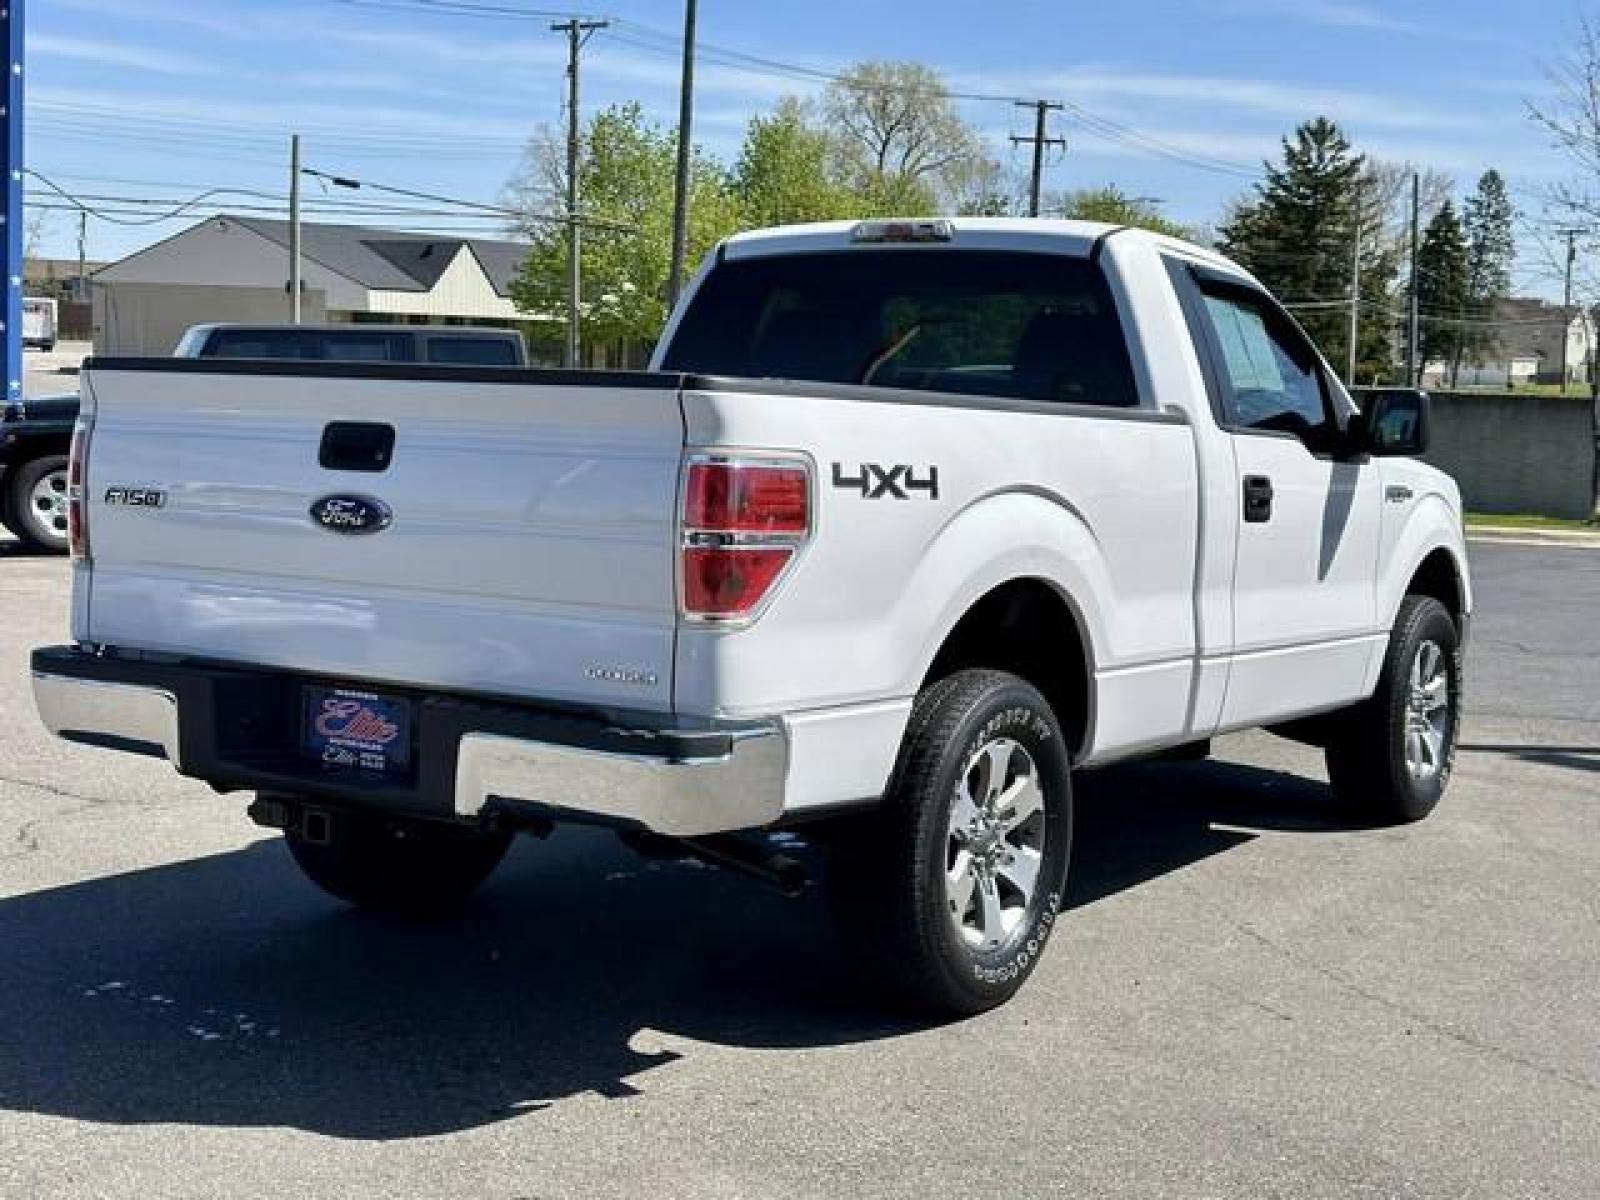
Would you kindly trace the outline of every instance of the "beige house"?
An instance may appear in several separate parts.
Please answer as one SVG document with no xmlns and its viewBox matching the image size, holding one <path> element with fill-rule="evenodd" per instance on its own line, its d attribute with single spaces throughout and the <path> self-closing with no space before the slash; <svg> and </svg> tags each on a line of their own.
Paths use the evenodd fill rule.
<svg viewBox="0 0 1600 1200">
<path fill-rule="evenodd" d="M 208 219 L 98 271 L 92 276 L 93 338 L 97 354 L 162 355 L 170 353 L 189 326 L 209 322 L 273 322 L 289 320 L 289 227 L 286 221 L 224 215 Z M 302 225 L 302 309 L 305 322 L 393 322 L 522 325 L 536 319 L 516 310 L 509 288 L 529 248 L 523 243 L 455 235 L 402 232 L 355 226 L 306 223 Z"/>
</svg>

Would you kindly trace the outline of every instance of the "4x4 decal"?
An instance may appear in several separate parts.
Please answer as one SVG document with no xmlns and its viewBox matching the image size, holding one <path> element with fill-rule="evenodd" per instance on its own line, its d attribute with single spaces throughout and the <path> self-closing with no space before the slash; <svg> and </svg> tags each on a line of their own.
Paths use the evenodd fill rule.
<svg viewBox="0 0 1600 1200">
<path fill-rule="evenodd" d="M 832 465 L 832 482 L 835 487 L 858 490 L 864 499 L 878 499 L 888 497 L 902 500 L 909 499 L 912 491 L 926 492 L 930 499 L 938 499 L 938 467 L 929 465 L 925 478 L 919 478 L 914 466 L 903 464 L 885 466 L 873 463 L 859 464 L 857 475 L 846 475 L 844 465 L 835 461 Z"/>
</svg>

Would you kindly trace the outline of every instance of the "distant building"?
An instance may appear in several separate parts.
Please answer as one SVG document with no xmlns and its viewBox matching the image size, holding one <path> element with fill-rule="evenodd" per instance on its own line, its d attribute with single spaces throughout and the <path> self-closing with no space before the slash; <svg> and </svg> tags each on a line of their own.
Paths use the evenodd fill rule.
<svg viewBox="0 0 1600 1200">
<path fill-rule="evenodd" d="M 286 221 L 226 215 L 210 218 L 98 271 L 92 276 L 93 337 L 96 354 L 164 355 L 170 353 L 185 330 L 197 323 L 286 321 L 289 317 L 289 227 Z M 302 315 L 307 322 L 471 323 L 516 326 L 539 320 L 518 311 L 510 297 L 510 286 L 530 248 L 519 242 L 442 234 L 412 233 L 356 226 L 303 223 L 302 228 Z"/>
<path fill-rule="evenodd" d="M 88 260 L 82 263 L 76 258 L 68 259 L 33 257 L 26 260 L 24 270 L 24 285 L 26 294 L 54 298 L 60 301 L 82 300 L 87 303 L 87 279 L 108 264 L 100 261 Z M 79 287 L 80 273 L 85 282 L 81 292 Z"/>
<path fill-rule="evenodd" d="M 88 278 L 107 264 L 100 261 L 33 257 L 26 259 L 24 267 L 24 294 L 29 297 L 49 298 L 57 301 L 57 332 L 60 341 L 81 341 L 90 338 L 91 323 Z"/>
<path fill-rule="evenodd" d="M 1537 383 L 1557 384 L 1561 379 L 1563 337 L 1566 342 L 1567 382 L 1588 381 L 1597 340 L 1595 314 L 1576 307 L 1570 311 L 1541 299 L 1511 298 L 1496 301 L 1491 311 L 1489 331 L 1494 336 L 1487 352 L 1464 359 L 1454 383 L 1469 387 L 1512 387 Z M 1424 372 L 1424 386 L 1437 386 L 1450 384 L 1451 363 L 1429 361 Z"/>
</svg>

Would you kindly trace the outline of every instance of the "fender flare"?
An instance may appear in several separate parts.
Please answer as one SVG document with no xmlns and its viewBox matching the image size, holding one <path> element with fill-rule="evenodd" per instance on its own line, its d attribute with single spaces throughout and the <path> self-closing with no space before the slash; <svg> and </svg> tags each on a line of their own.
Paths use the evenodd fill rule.
<svg viewBox="0 0 1600 1200">
<path fill-rule="evenodd" d="M 903 599 L 895 619 L 921 631 L 919 651 L 910 657 L 913 674 L 904 681 L 904 694 L 915 694 L 958 624 L 988 595 L 1009 584 L 1031 581 L 1044 585 L 1061 600 L 1072 620 L 1086 660 L 1083 664 L 1087 687 L 1083 745 L 1092 744 L 1095 715 L 1095 672 L 1106 641 L 1102 614 L 1111 590 L 1105 561 L 1091 528 L 1069 503 L 1050 492 L 1016 489 L 982 496 L 954 515 L 932 538 L 901 594 Z"/>
<path fill-rule="evenodd" d="M 1442 551 L 1449 559 L 1460 596 L 1463 615 L 1470 615 L 1473 605 L 1464 540 L 1456 512 L 1440 494 L 1430 492 L 1415 506 L 1392 546 L 1387 565 L 1378 580 L 1377 613 L 1385 628 L 1391 627 L 1409 587 L 1428 558 Z"/>
</svg>

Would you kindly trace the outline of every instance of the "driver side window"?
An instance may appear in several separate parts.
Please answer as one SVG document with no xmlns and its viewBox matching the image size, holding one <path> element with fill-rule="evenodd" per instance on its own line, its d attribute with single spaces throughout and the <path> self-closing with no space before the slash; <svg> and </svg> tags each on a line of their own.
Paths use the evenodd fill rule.
<svg viewBox="0 0 1600 1200">
<path fill-rule="evenodd" d="M 1225 383 L 1223 402 L 1225 423 L 1236 429 L 1294 433 L 1314 446 L 1330 429 L 1327 404 L 1316 356 L 1292 327 L 1270 307 L 1233 293 L 1206 293 L 1205 310 L 1221 354 Z"/>
</svg>

